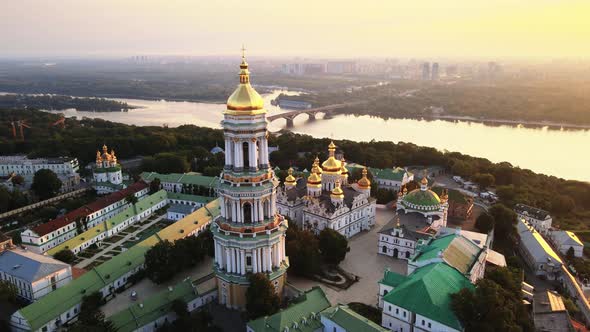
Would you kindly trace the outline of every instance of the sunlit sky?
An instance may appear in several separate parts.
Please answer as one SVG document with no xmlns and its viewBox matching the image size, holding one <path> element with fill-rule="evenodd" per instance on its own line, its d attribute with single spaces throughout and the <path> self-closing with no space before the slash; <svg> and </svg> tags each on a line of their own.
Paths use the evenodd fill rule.
<svg viewBox="0 0 590 332">
<path fill-rule="evenodd" d="M 264 56 L 324 56 L 347 57 L 366 56 L 487 57 L 491 56 L 542 57 L 590 57 L 590 0 L 416 0 L 412 1 L 382 0 L 174 0 L 0 0 L 0 56 L 26 55 L 33 56 L 174 54 L 179 55 L 234 55 L 244 42 L 250 54 Z"/>
</svg>

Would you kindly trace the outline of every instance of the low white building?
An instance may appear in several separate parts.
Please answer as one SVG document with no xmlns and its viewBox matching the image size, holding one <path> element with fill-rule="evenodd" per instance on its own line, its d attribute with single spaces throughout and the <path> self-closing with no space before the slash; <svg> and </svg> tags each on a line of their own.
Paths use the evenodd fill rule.
<svg viewBox="0 0 590 332">
<path fill-rule="evenodd" d="M 515 204 L 514 210 L 517 215 L 519 219 L 523 219 L 529 224 L 534 227 L 537 231 L 546 236 L 552 225 L 552 218 L 549 212 L 533 207 L 523 204 Z"/>
<path fill-rule="evenodd" d="M 15 285 L 18 290 L 18 296 L 26 301 L 33 302 L 56 289 L 66 285 L 72 280 L 72 273 L 70 265 L 47 256 L 34 253 L 27 250 L 19 249 L 12 249 L 0 252 L 0 280 L 5 280 Z"/>
<path fill-rule="evenodd" d="M 378 232 L 378 253 L 384 255 L 407 260 L 415 254 L 415 250 L 419 242 L 432 238 L 431 234 L 410 230 L 404 225 L 400 225 L 399 218 L 391 221 Z"/>
<path fill-rule="evenodd" d="M 106 220 L 111 218 L 129 206 L 127 199 L 127 195 L 133 195 L 140 199 L 149 193 L 149 186 L 144 182 L 139 181 L 120 191 L 112 193 L 93 202 L 83 206 L 55 219 L 26 230 L 21 233 L 22 240 L 22 244 L 30 250 L 39 253 L 43 253 L 60 244 L 76 236 L 78 232 L 79 227 L 88 229 L 93 227 Z"/>
<path fill-rule="evenodd" d="M 0 156 L 0 176 L 7 176 L 13 173 L 26 177 L 33 177 L 36 172 L 42 169 L 48 169 L 52 171 L 57 175 L 62 175 L 70 177 L 79 177 L 79 164 L 77 158 L 60 157 L 62 158 L 44 158 L 30 159 L 25 156 Z"/>
<path fill-rule="evenodd" d="M 451 295 L 465 288 L 472 290 L 475 288 L 466 277 L 454 268 L 444 263 L 436 263 L 419 268 L 409 275 L 405 276 L 386 270 L 383 278 L 379 283 L 379 306 L 382 310 L 382 326 L 392 331 L 399 332 L 426 331 L 449 332 L 463 331 L 464 329 L 460 321 L 453 311 L 451 305 Z"/>
<path fill-rule="evenodd" d="M 398 191 L 405 185 L 414 180 L 414 174 L 401 167 L 394 167 L 396 168 L 377 169 L 371 168 L 370 170 L 373 175 L 373 181 L 377 182 L 380 188 Z"/>
<path fill-rule="evenodd" d="M 537 276 L 543 276 L 550 280 L 554 280 L 560 275 L 563 262 L 559 256 L 536 229 L 530 224 L 520 217 L 516 227 L 520 237 L 520 240 L 518 249 L 524 261 Z"/>
<path fill-rule="evenodd" d="M 575 257 L 583 257 L 583 253 L 584 245 L 582 241 L 576 236 L 576 234 L 570 231 L 554 230 L 549 233 L 551 239 L 557 248 L 563 255 L 567 255 L 567 253 L 572 247 Z"/>
</svg>

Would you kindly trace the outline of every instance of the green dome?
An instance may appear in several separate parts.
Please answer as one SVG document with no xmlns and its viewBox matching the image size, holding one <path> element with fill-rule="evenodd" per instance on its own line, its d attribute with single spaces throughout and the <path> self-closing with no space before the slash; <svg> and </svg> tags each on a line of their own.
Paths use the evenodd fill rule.
<svg viewBox="0 0 590 332">
<path fill-rule="evenodd" d="M 438 210 L 441 204 L 441 200 L 437 194 L 431 190 L 427 190 L 415 189 L 403 197 L 401 203 L 404 207 L 417 210 L 423 210 L 427 211 Z"/>
</svg>

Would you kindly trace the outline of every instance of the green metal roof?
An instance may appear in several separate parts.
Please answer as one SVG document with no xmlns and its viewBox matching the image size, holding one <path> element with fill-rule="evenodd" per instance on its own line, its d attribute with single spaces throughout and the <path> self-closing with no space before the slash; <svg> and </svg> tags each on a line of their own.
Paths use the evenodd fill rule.
<svg viewBox="0 0 590 332">
<path fill-rule="evenodd" d="M 181 299 L 186 302 L 194 300 L 198 295 L 190 280 L 185 280 L 176 285 L 171 289 L 166 289 L 144 300 L 134 304 L 108 318 L 111 321 L 118 332 L 130 332 L 135 330 L 152 322 L 171 311 L 172 302 L 177 299 Z"/>
<path fill-rule="evenodd" d="M 406 203 L 410 203 L 419 206 L 423 206 L 434 207 L 440 205 L 440 199 L 436 193 L 430 190 L 415 189 L 406 195 L 402 198 L 402 204 Z"/>
<path fill-rule="evenodd" d="M 396 287 L 403 282 L 407 280 L 407 276 L 396 273 L 391 271 L 387 268 L 384 273 L 384 277 L 379 282 L 379 283 L 387 285 L 387 286 Z"/>
<path fill-rule="evenodd" d="M 443 263 L 438 263 L 428 265 L 418 269 L 411 274 L 406 281 L 384 296 L 384 302 L 390 303 L 458 330 L 462 330 L 461 324 L 451 308 L 451 294 L 458 293 L 462 288 L 474 289 L 474 287 L 467 278 L 455 269 Z"/>
<path fill-rule="evenodd" d="M 20 313 L 30 326 L 32 330 L 40 329 L 49 322 L 81 302 L 84 295 L 88 295 L 103 288 L 111 282 L 143 264 L 145 259 L 145 253 L 154 245 L 162 240 L 168 240 L 172 242 L 183 237 L 194 229 L 201 227 L 207 218 L 211 219 L 215 214 L 209 212 L 219 210 L 219 204 L 217 199 L 199 210 L 176 222 L 144 240 L 136 245 L 96 267 L 64 286 L 48 294 L 37 301 L 19 310 Z M 176 231 L 178 227 L 182 227 L 185 232 Z M 195 221 L 195 216 L 198 216 L 199 222 Z"/>
<path fill-rule="evenodd" d="M 165 174 L 153 172 L 144 172 L 140 174 L 140 175 L 143 180 L 150 182 L 157 177 L 161 182 L 165 182 L 198 185 L 206 187 L 214 188 L 218 185 L 219 179 L 218 177 L 214 177 L 206 176 L 196 173 L 175 173 Z"/>
<path fill-rule="evenodd" d="M 287 327 L 290 331 L 307 332 L 311 332 L 321 328 L 320 312 L 330 307 L 330 303 L 322 289 L 316 286 L 306 292 L 299 297 L 287 308 L 280 311 L 273 315 L 257 319 L 247 323 L 248 327 L 257 332 L 265 331 L 284 332 Z M 297 323 L 298 329 L 294 328 Z"/>
<path fill-rule="evenodd" d="M 433 259 L 438 257 L 447 264 L 453 267 L 462 273 L 468 275 L 473 265 L 484 250 L 468 239 L 463 236 L 455 234 L 450 234 L 440 238 L 432 240 L 425 245 L 419 246 L 416 248 L 417 254 L 410 262 L 421 262 Z"/>
<path fill-rule="evenodd" d="M 347 331 L 362 332 L 384 332 L 389 330 L 382 327 L 363 316 L 355 312 L 346 305 L 338 305 L 325 310 L 320 314 L 335 323 Z"/>
<path fill-rule="evenodd" d="M 170 199 L 174 199 L 188 201 L 205 204 L 210 202 L 216 199 L 217 198 L 204 196 L 179 193 L 168 192 L 168 198 Z"/>
<path fill-rule="evenodd" d="M 421 246 L 417 246 L 416 250 L 417 254 L 411 261 L 423 261 L 433 259 L 438 257 L 438 253 L 446 249 L 450 244 L 457 236 L 456 234 L 448 234 L 448 235 L 435 239 L 430 240 L 429 242 Z"/>
<path fill-rule="evenodd" d="M 371 169 L 371 173 L 372 172 L 374 177 L 377 178 L 381 179 L 397 181 L 401 182 L 402 181 L 405 174 L 407 173 L 405 169 L 398 167 L 394 168 L 378 169 Z"/>
</svg>

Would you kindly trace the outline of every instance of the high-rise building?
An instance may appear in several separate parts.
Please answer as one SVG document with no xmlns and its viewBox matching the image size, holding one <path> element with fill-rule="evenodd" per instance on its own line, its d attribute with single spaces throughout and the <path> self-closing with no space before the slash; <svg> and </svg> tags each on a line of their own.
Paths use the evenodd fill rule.
<svg viewBox="0 0 590 332">
<path fill-rule="evenodd" d="M 248 277 L 250 273 L 265 273 L 273 285 L 277 293 L 282 294 L 288 263 L 285 251 L 285 236 L 288 225 L 287 221 L 277 213 L 276 201 L 278 181 L 269 165 L 267 122 L 263 98 L 251 87 L 247 61 L 242 55 L 239 77 L 239 85 L 227 101 L 227 106 L 222 123 L 225 140 L 225 163 L 218 188 L 221 211 L 221 218 L 211 226 L 215 242 L 215 260 L 214 269 L 217 281 L 219 303 L 229 308 L 244 309 L 246 304 L 246 291 L 249 285 Z"/>
<path fill-rule="evenodd" d="M 431 79 L 434 80 L 438 80 L 439 78 L 439 63 L 435 62 L 432 64 Z"/>
<path fill-rule="evenodd" d="M 422 79 L 425 80 L 429 80 L 430 78 L 430 63 L 428 62 L 424 62 L 422 66 Z"/>
</svg>

